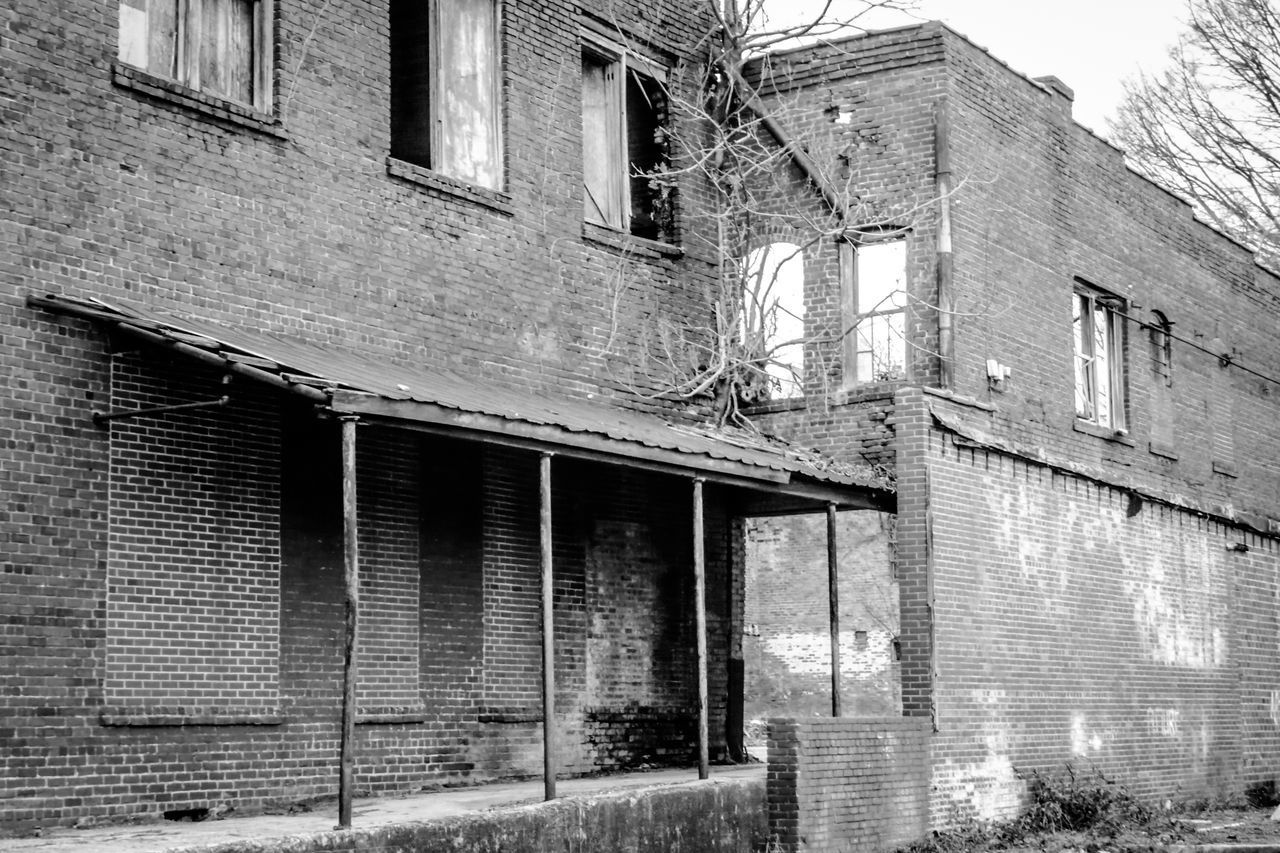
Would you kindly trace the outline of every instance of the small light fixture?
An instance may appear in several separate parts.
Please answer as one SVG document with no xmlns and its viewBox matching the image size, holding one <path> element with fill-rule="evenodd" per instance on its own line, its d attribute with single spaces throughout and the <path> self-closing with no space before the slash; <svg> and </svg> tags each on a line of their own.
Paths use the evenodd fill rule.
<svg viewBox="0 0 1280 853">
<path fill-rule="evenodd" d="M 1251 550 L 1248 545 L 1242 542 L 1227 546 L 1227 550 L 1238 553 L 1247 553 Z"/>
</svg>

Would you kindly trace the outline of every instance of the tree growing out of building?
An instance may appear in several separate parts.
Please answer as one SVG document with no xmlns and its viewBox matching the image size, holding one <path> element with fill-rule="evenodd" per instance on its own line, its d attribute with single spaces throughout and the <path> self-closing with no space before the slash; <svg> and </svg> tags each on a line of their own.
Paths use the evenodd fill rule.
<svg viewBox="0 0 1280 853">
<path fill-rule="evenodd" d="M 1189 6 L 1189 28 L 1169 53 L 1169 65 L 1159 74 L 1143 76 L 1129 85 L 1111 129 L 1116 143 L 1123 148 L 1137 170 L 1186 198 L 1202 218 L 1258 253 L 1260 261 L 1280 270 L 1280 7 L 1275 0 L 1192 0 Z"/>
<path fill-rule="evenodd" d="M 901 280 L 838 329 L 806 328 L 802 287 L 806 269 L 818 256 L 833 257 L 838 244 L 897 237 L 934 209 L 938 196 L 864 199 L 852 170 L 809 154 L 828 143 L 797 135 L 795 128 L 807 126 L 797 97 L 773 85 L 769 63 L 760 60 L 771 51 L 860 34 L 865 16 L 878 9 L 912 10 L 914 0 L 864 0 L 819 2 L 801 16 L 774 0 L 705 0 L 715 31 L 706 34 L 711 56 L 692 91 L 670 88 L 663 93 L 669 118 L 663 140 L 669 156 L 641 176 L 654 200 L 665 199 L 682 180 L 712 187 L 710 203 L 682 209 L 689 223 L 680 236 L 696 255 L 717 258 L 718 275 L 702 301 L 709 307 L 705 316 L 645 315 L 635 333 L 648 357 L 649 386 L 639 394 L 684 399 L 706 408 L 714 423 L 748 425 L 741 409 L 773 399 L 800 395 L 806 382 L 823 384 L 830 364 L 852 335 L 871 341 L 870 327 L 877 322 L 877 345 L 865 347 L 872 381 L 902 378 L 905 366 L 904 330 L 880 320 L 912 298 Z M 627 288 L 627 278 L 619 275 L 617 287 Z"/>
</svg>

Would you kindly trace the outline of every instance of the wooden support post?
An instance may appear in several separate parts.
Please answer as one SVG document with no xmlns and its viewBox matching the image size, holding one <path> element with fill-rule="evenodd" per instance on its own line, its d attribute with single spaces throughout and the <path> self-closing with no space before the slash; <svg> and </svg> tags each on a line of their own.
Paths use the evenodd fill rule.
<svg viewBox="0 0 1280 853">
<path fill-rule="evenodd" d="M 345 619 L 345 628 L 342 713 L 340 751 L 339 810 L 339 828 L 350 828 L 352 820 L 352 801 L 354 789 L 356 696 L 359 586 L 356 472 L 356 436 L 357 418 L 344 416 L 341 420 Z"/>
<path fill-rule="evenodd" d="M 707 635 L 705 589 L 706 585 L 703 494 L 704 480 L 699 478 L 694 480 L 693 497 L 693 542 L 695 585 L 695 606 L 699 718 L 698 731 L 699 779 L 707 779 L 709 775 Z"/>
<path fill-rule="evenodd" d="M 540 460 L 540 521 L 541 577 L 543 700 L 544 770 L 544 792 L 546 801 L 556 798 L 556 760 L 557 756 L 555 732 L 554 610 L 552 527 L 551 453 L 542 453 Z"/>
<path fill-rule="evenodd" d="M 832 717 L 841 717 L 841 668 L 839 644 L 840 640 L 837 537 L 836 508 L 835 503 L 828 503 L 827 508 L 827 546 L 831 664 L 831 695 Z"/>
</svg>

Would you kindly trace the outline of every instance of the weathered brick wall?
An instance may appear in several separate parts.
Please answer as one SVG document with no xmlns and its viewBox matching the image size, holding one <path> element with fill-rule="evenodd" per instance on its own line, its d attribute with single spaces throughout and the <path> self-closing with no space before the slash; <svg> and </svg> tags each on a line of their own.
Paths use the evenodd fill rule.
<svg viewBox="0 0 1280 853">
<path fill-rule="evenodd" d="M 922 839 L 929 829 L 929 729 L 925 720 L 899 717 L 855 719 L 806 719 L 776 718 L 769 720 L 769 758 L 766 794 L 771 842 L 784 851 L 854 851 L 858 853 L 879 853 Z"/>
<path fill-rule="evenodd" d="M 1273 334 L 1280 303 L 1280 282 L 1238 246 L 1193 219 L 1188 206 L 1128 171 L 1117 151 L 1070 119 L 1070 100 L 1056 89 L 1028 79 L 943 27 L 927 25 L 840 44 L 838 63 L 871 91 L 888 93 L 915 76 L 930 99 L 891 121 L 900 138 L 933 121 L 940 103 L 949 116 L 956 307 L 955 386 L 941 395 L 903 387 L 881 423 L 897 477 L 903 712 L 935 719 L 934 822 L 1009 814 L 1024 793 L 1013 768 L 1096 762 L 1148 794 L 1241 789 L 1278 772 L 1268 755 L 1280 730 L 1270 705 L 1280 674 L 1261 648 L 1274 642 L 1274 539 L 1256 534 L 1276 518 L 1280 483 L 1273 450 L 1280 440 L 1274 381 L 1280 379 L 1280 352 Z M 1071 295 L 1077 277 L 1128 299 L 1124 339 L 1128 432 L 1110 435 L 1077 422 L 1074 409 Z M 830 413 L 810 407 L 769 416 L 784 431 L 839 454 L 864 451 L 867 432 L 835 428 Z M 876 114 L 871 105 L 830 84 L 820 50 L 792 57 L 801 77 L 856 127 Z M 1174 322 L 1171 369 L 1164 371 L 1144 327 L 1157 309 Z M 926 214 L 912 236 L 907 254 L 933 280 L 933 219 Z M 903 152 L 866 145 L 854 152 L 864 174 L 902 165 Z M 933 176 L 933 151 L 922 144 L 905 162 L 916 177 Z M 987 379 L 987 358 L 1011 368 L 1011 377 L 997 385 Z"/>
<path fill-rule="evenodd" d="M 1273 539 L 1031 460 L 988 451 L 947 432 L 933 433 L 927 460 L 931 491 L 929 574 L 935 602 L 935 707 L 938 732 L 933 743 L 934 820 L 1006 815 L 1016 808 L 1024 791 L 1017 769 L 1051 769 L 1069 761 L 1119 777 L 1142 796 L 1198 796 L 1242 789 L 1275 778 L 1279 727 L 1271 704 L 1280 676 L 1273 650 L 1280 639 L 1274 617 L 1280 557 Z"/>
<path fill-rule="evenodd" d="M 699 316 L 712 266 L 700 252 L 693 210 L 707 190 L 692 182 L 679 188 L 681 247 L 655 246 L 585 228 L 582 221 L 579 5 L 503 3 L 505 186 L 496 194 L 389 165 L 389 58 L 387 3 L 276 3 L 272 116 L 243 122 L 211 100 L 138 84 L 139 76 L 116 68 L 118 9 L 114 1 L 51 7 L 20 0 L 0 22 L 0 66 L 8 89 L 0 132 L 0 183 L 7 199 L 0 227 L 0 359 L 9 378 L 0 389 L 1 681 L 9 712 L 0 731 L 0 785 L 6 792 L 6 827 L 232 802 L 244 803 L 331 794 L 336 778 L 341 661 L 342 577 L 337 430 L 288 400 L 243 395 L 237 383 L 229 408 L 117 425 L 130 457 L 89 421 L 90 408 L 109 406 L 113 343 L 97 329 L 25 306 L 26 293 L 65 292 L 106 300 L 128 298 L 222 322 L 292 334 L 385 360 L 538 390 L 683 414 L 680 406 L 628 396 L 625 386 L 652 388 L 651 363 L 636 348 L 649 317 Z M 489 550 L 480 533 L 498 475 L 486 479 L 478 452 L 360 427 L 365 546 L 359 788 L 377 791 L 514 772 L 540 747 L 535 725 L 518 760 L 476 767 L 492 704 L 536 705 L 537 637 L 518 622 L 491 625 L 506 641 L 486 646 Z M 189 578 L 223 562 L 240 602 L 235 622 L 197 614 L 196 584 L 174 606 L 202 628 L 201 638 L 161 643 L 113 577 L 162 587 L 141 568 L 168 555 L 185 538 L 183 560 L 163 567 L 169 579 Z M 693 3 L 579 4 L 674 66 L 707 30 Z M 585 743 L 588 602 L 587 573 L 581 569 L 556 581 L 570 742 Z M 102 714 L 116 703 L 153 710 L 243 710 L 239 726 L 102 726 Z M 671 715 L 692 700 L 661 678 L 662 687 L 600 705 L 620 725 L 631 706 L 643 731 L 690 724 Z M 220 393 L 216 377 L 186 368 L 133 389 L 119 385 L 119 404 L 176 403 Z M 149 507 L 108 504 L 133 486 L 108 474 L 149 460 L 178 475 L 169 494 L 148 487 Z M 601 589 L 624 589 L 631 605 L 685 606 L 613 576 L 626 553 L 600 556 Z M 140 682 L 130 638 L 147 640 L 164 673 Z M 623 681 L 640 683 L 648 665 L 636 651 L 607 658 Z M 507 543 L 522 572 L 536 548 L 526 525 Z M 688 665 L 688 647 L 665 636 L 668 674 Z M 528 486 L 524 459 L 500 475 Z M 725 617 L 719 584 L 712 594 L 716 631 Z M 713 668 L 724 670 L 725 641 L 713 641 Z M 684 638 L 690 629 L 675 618 L 662 630 Z M 491 682 L 480 677 L 492 649 L 497 670 Z M 261 632 L 270 612 L 279 625 L 277 640 Z M 596 767 L 581 749 L 568 768 Z M 601 752 L 599 767 L 633 760 Z M 170 678 L 189 657 L 191 680 Z M 108 531 L 131 537 L 126 554 Z M 252 677 L 236 675 L 251 656 Z"/>
<path fill-rule="evenodd" d="M 831 713 L 831 675 L 826 515 L 749 519 L 746 527 L 744 638 L 746 719 L 749 730 L 762 738 L 764 720 L 773 716 L 825 716 Z M 898 634 L 898 595 L 893 556 L 894 516 L 868 511 L 838 513 L 837 522 L 842 690 L 842 713 L 847 716 L 889 716 L 901 713 L 900 676 L 895 650 Z"/>
</svg>

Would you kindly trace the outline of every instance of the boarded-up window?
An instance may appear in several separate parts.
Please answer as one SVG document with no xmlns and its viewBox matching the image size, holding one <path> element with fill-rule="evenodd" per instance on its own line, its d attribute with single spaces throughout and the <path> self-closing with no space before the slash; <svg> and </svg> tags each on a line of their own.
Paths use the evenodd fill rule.
<svg viewBox="0 0 1280 853">
<path fill-rule="evenodd" d="M 122 62 L 197 90 L 265 111 L 270 110 L 272 0 L 120 0 L 118 58 Z"/>
<path fill-rule="evenodd" d="M 670 234 L 670 201 L 661 176 L 666 159 L 665 128 L 667 108 L 663 73 L 656 66 L 618 46 L 593 43 L 584 46 L 582 58 L 584 217 L 589 222 L 622 230 L 651 239 L 660 239 Z"/>
<path fill-rule="evenodd" d="M 501 85 L 498 8 L 494 0 L 393 0 L 391 7 L 391 148 L 392 156 L 480 186 L 497 189 L 502 185 Z"/>
</svg>

